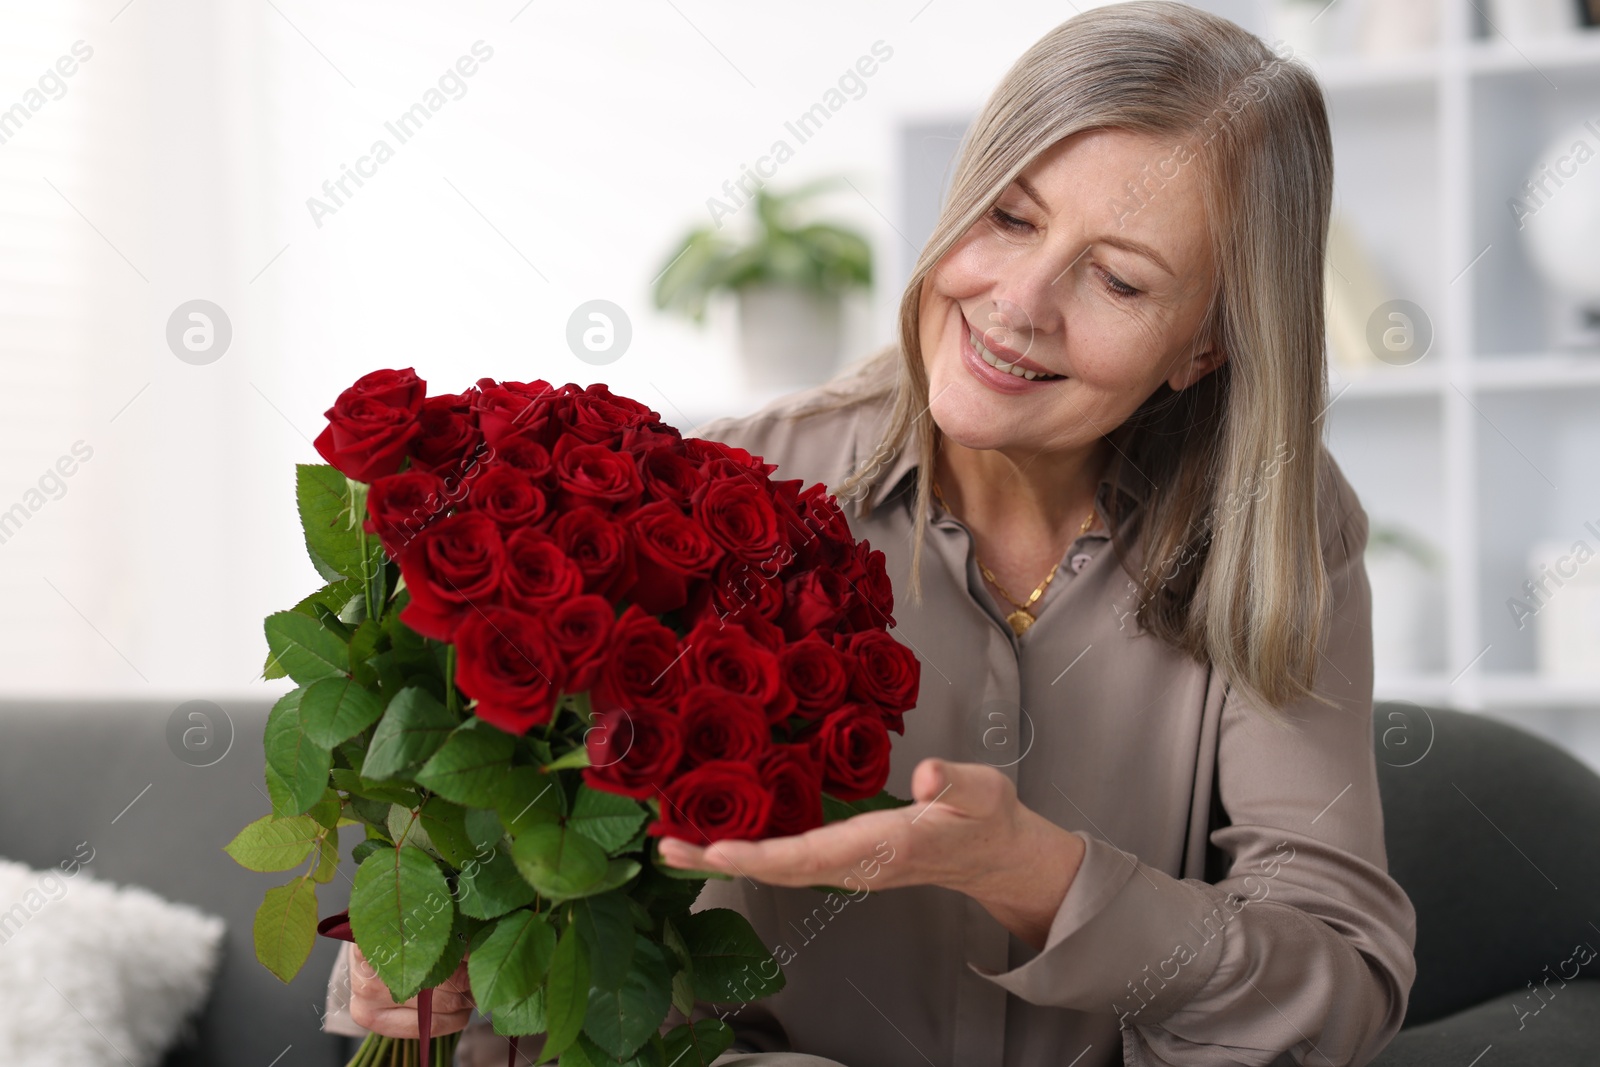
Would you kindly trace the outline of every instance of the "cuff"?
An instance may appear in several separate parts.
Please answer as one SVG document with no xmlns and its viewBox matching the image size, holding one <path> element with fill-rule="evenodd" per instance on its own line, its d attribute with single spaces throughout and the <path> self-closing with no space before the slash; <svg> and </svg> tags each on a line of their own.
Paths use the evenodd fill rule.
<svg viewBox="0 0 1600 1067">
<path fill-rule="evenodd" d="M 1120 1025 L 1156 1023 L 1194 997 L 1220 962 L 1223 928 L 1233 916 L 1229 901 L 1215 901 L 1200 883 L 1180 880 L 1138 862 L 1137 858 L 1091 835 L 1079 833 L 1087 846 L 1080 867 L 1054 918 L 1045 945 L 1032 959 L 1005 972 L 994 972 L 970 963 L 971 970 L 1026 1001 L 1043 1006 L 1118 1016 Z"/>
<path fill-rule="evenodd" d="M 329 977 L 325 1007 L 322 1022 L 323 1032 L 352 1037 L 365 1037 L 369 1032 L 353 1022 L 349 1008 L 351 995 L 350 968 L 351 945 L 347 942 L 340 944 L 340 951 Z"/>
</svg>

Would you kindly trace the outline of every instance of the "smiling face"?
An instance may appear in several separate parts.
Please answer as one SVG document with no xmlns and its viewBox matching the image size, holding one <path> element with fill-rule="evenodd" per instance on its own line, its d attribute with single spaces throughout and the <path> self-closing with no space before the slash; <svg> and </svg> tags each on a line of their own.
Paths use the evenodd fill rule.
<svg viewBox="0 0 1600 1067">
<path fill-rule="evenodd" d="M 1070 135 L 1038 157 L 941 259 L 922 285 L 919 331 L 932 415 L 943 434 L 967 448 L 1012 450 L 1026 454 L 1089 447 L 1131 415 L 1164 381 L 1181 390 L 1221 364 L 1222 352 L 1196 341 L 1209 305 L 1215 274 L 1198 165 L 1190 160 L 1136 207 L 1129 191 L 1188 157 L 1169 142 L 1125 130 L 1101 129 Z M 973 347 L 974 332 L 987 352 Z"/>
</svg>

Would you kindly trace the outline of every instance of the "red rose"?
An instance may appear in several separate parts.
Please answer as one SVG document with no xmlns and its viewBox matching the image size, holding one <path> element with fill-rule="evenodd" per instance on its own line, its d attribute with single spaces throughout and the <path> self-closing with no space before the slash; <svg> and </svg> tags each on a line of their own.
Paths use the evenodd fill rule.
<svg viewBox="0 0 1600 1067">
<path fill-rule="evenodd" d="M 838 799 L 850 801 L 873 797 L 883 790 L 888 777 L 891 746 L 888 730 L 875 709 L 855 704 L 847 704 L 827 715 L 809 739 L 812 751 L 822 764 L 824 791 Z"/>
<path fill-rule="evenodd" d="M 585 505 L 594 505 L 611 510 L 625 509 L 636 503 L 642 492 L 642 483 L 633 457 L 599 445 L 583 444 L 575 437 L 563 435 L 557 442 L 553 452 L 554 475 L 559 491 L 560 505 L 564 508 Z"/>
<path fill-rule="evenodd" d="M 584 506 L 567 511 L 558 518 L 551 529 L 551 534 L 584 574 L 585 591 L 595 593 L 615 602 L 635 583 L 636 569 L 632 540 L 623 528 L 594 506 Z"/>
<path fill-rule="evenodd" d="M 505 542 L 506 571 L 503 601 L 511 606 L 535 613 L 552 608 L 582 593 L 584 577 L 582 572 L 553 539 L 538 530 L 525 527 L 512 534 Z"/>
<path fill-rule="evenodd" d="M 474 401 L 479 427 L 488 443 L 498 449 L 503 443 L 519 435 L 542 442 L 549 425 L 551 408 L 558 394 L 549 383 L 541 380 L 532 383 L 496 382 L 485 377 L 478 382 L 479 393 Z"/>
<path fill-rule="evenodd" d="M 770 733 L 762 707 L 747 698 L 713 686 L 695 685 L 685 693 L 679 704 L 679 716 L 683 729 L 685 754 L 688 767 L 716 760 L 737 760 L 755 763 L 772 747 Z"/>
<path fill-rule="evenodd" d="M 548 631 L 538 618 L 509 608 L 492 605 L 464 620 L 453 639 L 457 650 L 456 685 L 477 702 L 473 709 L 475 716 L 509 733 L 524 735 L 532 726 L 547 724 L 565 680 L 561 656 L 553 644 Z"/>
<path fill-rule="evenodd" d="M 592 788 L 640 799 L 656 796 L 658 787 L 666 786 L 682 758 L 681 725 L 675 716 L 659 710 L 640 708 L 598 712 L 584 735 L 590 766 L 582 770 L 585 783 Z"/>
<path fill-rule="evenodd" d="M 758 477 L 771 473 L 777 465 L 767 463 L 743 449 L 720 442 L 699 438 L 684 438 L 683 444 L 686 457 L 703 469 L 707 465 L 727 461 L 735 467 L 755 472 Z M 723 476 L 735 476 L 732 472 Z"/>
<path fill-rule="evenodd" d="M 894 602 L 892 584 L 886 572 L 886 558 L 884 552 L 870 548 L 869 542 L 863 541 L 852 547 L 854 567 L 860 574 L 854 581 L 857 596 L 854 600 L 849 619 L 852 628 L 858 630 L 895 627 L 896 623 L 892 614 Z"/>
<path fill-rule="evenodd" d="M 313 445 L 326 461 L 354 481 L 369 482 L 399 470 L 406 457 L 407 444 L 421 431 L 417 416 L 423 401 L 425 385 L 410 368 L 403 370 L 382 370 L 369 373 L 345 390 L 325 414 L 330 423 L 318 436 Z"/>
<path fill-rule="evenodd" d="M 450 642 L 457 627 L 467 616 L 498 601 L 504 573 L 504 548 L 497 524 L 482 514 L 469 512 L 453 515 L 438 521 L 412 540 L 401 553 L 398 562 L 411 598 L 399 618 L 419 634 Z"/>
<path fill-rule="evenodd" d="M 814 632 L 799 641 L 786 645 L 780 653 L 780 667 L 784 687 L 795 695 L 797 713 L 808 719 L 815 719 L 835 709 L 845 701 L 850 685 L 850 669 L 843 656 Z"/>
<path fill-rule="evenodd" d="M 787 553 L 785 534 L 765 486 L 751 476 L 713 481 L 697 492 L 694 499 L 694 515 L 712 537 L 730 553 L 752 562 L 774 561 Z"/>
<path fill-rule="evenodd" d="M 815 631 L 830 637 L 847 614 L 853 593 L 843 576 L 830 566 L 803 571 L 786 582 L 784 609 L 779 622 L 789 640 L 798 640 L 806 634 Z"/>
<path fill-rule="evenodd" d="M 483 441 L 472 412 L 472 405 L 476 390 L 461 394 L 447 394 L 428 398 L 423 402 L 419 415 L 419 434 L 409 445 L 413 467 L 437 471 L 460 468 L 467 457 L 474 454 L 482 447 Z"/>
<path fill-rule="evenodd" d="M 749 698 L 763 708 L 771 721 L 782 721 L 792 704 L 792 695 L 782 690 L 779 678 L 778 657 L 774 652 L 755 641 L 741 626 L 721 627 L 716 621 L 706 620 L 696 625 L 685 637 L 684 670 L 691 683 L 716 686 Z"/>
<path fill-rule="evenodd" d="M 376 479 L 369 488 L 367 499 L 368 516 L 363 525 L 364 531 L 377 535 L 391 556 L 397 556 L 401 549 L 444 513 L 448 505 L 443 481 L 428 471 L 410 470 Z"/>
<path fill-rule="evenodd" d="M 781 744 L 773 746 L 758 766 L 759 775 L 773 796 L 773 804 L 763 837 L 787 836 L 804 833 L 823 825 L 821 766 L 806 744 Z"/>
<path fill-rule="evenodd" d="M 580 595 L 562 601 L 549 616 L 549 629 L 552 642 L 562 657 L 567 678 L 565 687 L 572 692 L 583 692 L 592 688 L 605 661 L 609 646 L 609 636 L 615 617 L 614 608 L 603 598 L 591 595 Z"/>
<path fill-rule="evenodd" d="M 660 818 L 649 826 L 648 833 L 655 836 L 674 836 L 702 845 L 725 839 L 756 839 L 767 824 L 773 801 L 772 794 L 763 783 L 756 768 L 747 763 L 732 761 L 713 761 L 702 765 L 675 779 L 663 788 L 660 799 Z"/>
<path fill-rule="evenodd" d="M 637 461 L 646 498 L 653 500 L 664 500 L 687 512 L 693 494 L 704 482 L 694 464 L 673 449 L 656 447 L 643 452 Z"/>
<path fill-rule="evenodd" d="M 631 603 L 618 618 L 613 628 L 606 664 L 601 671 L 592 692 L 594 706 L 605 711 L 615 708 L 672 710 L 687 685 L 676 634 Z"/>
<path fill-rule="evenodd" d="M 537 484 L 542 485 L 551 473 L 551 459 L 548 449 L 538 442 L 526 437 L 518 437 L 503 441 L 495 453 L 495 457 L 503 464 L 522 470 Z"/>
<path fill-rule="evenodd" d="M 738 624 L 747 625 L 755 618 L 775 619 L 783 606 L 783 587 L 761 568 L 731 555 L 723 555 L 708 581 L 691 588 L 689 605 L 684 617 L 691 626 L 713 619 L 720 625 Z"/>
<path fill-rule="evenodd" d="M 467 507 L 485 514 L 508 531 L 537 524 L 546 514 L 546 496 L 521 469 L 497 462 L 473 481 L 467 497 Z"/>
<path fill-rule="evenodd" d="M 853 634 L 843 642 L 843 649 L 850 663 L 851 675 L 850 692 L 860 700 L 881 706 L 889 719 L 889 726 L 903 733 L 899 714 L 915 705 L 919 689 L 920 662 L 912 651 L 882 630 L 870 630 Z"/>
<path fill-rule="evenodd" d="M 799 523 L 807 532 L 805 537 L 795 534 L 794 540 L 803 566 L 810 568 L 821 566 L 837 566 L 855 543 L 846 519 L 836 500 L 820 482 L 802 491 L 796 502 L 796 516 Z"/>
<path fill-rule="evenodd" d="M 612 394 L 607 386 L 597 382 L 573 397 L 567 430 L 581 442 L 616 447 L 626 429 L 659 422 L 659 416 L 648 407 L 634 400 Z"/>
<path fill-rule="evenodd" d="M 633 539 L 637 569 L 636 582 L 629 592 L 629 598 L 647 612 L 658 615 L 682 607 L 687 600 L 690 580 L 708 577 L 722 552 L 701 527 L 671 504 L 659 501 L 636 509 L 626 518 L 626 526 Z"/>
<path fill-rule="evenodd" d="M 671 426 L 658 425 L 630 426 L 623 430 L 620 441 L 617 446 L 620 451 L 637 456 L 652 450 L 676 447 L 681 438 L 677 431 Z"/>
</svg>

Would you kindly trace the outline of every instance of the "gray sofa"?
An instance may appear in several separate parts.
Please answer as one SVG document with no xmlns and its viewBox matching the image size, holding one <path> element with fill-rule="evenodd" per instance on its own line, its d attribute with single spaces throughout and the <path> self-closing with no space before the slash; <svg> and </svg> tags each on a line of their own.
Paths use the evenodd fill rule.
<svg viewBox="0 0 1600 1067">
<path fill-rule="evenodd" d="M 221 754 L 221 721 L 210 753 L 168 746 L 168 724 L 178 703 L 33 703 L 0 703 L 0 856 L 44 869 L 71 857 L 81 841 L 93 846 L 92 876 L 117 883 L 138 885 L 224 918 L 228 926 L 221 964 L 212 995 L 192 1038 L 168 1057 L 164 1067 L 265 1067 L 282 1053 L 275 1067 L 342 1067 L 354 1050 L 352 1042 L 319 1030 L 327 979 L 338 945 L 320 937 L 307 964 L 287 987 L 254 959 L 252 920 L 265 890 L 290 876 L 252 873 L 240 867 L 221 849 L 243 826 L 271 810 L 262 779 L 262 739 L 269 703 L 228 703 L 222 708 L 232 726 L 232 746 L 211 766 L 198 766 Z M 349 890 L 348 854 L 360 832 L 347 828 L 341 874 L 317 890 L 319 911 L 326 915 L 346 908 Z"/>
<path fill-rule="evenodd" d="M 1388 1067 L 1466 1066 L 1492 1044 L 1494 1064 L 1587 1065 L 1600 1061 L 1600 964 L 1586 965 L 1583 978 L 1546 986 L 1546 965 L 1558 966 L 1581 940 L 1599 948 L 1600 866 L 1600 778 L 1559 749 L 1495 719 L 1410 705 L 1379 705 L 1374 724 L 1392 871 L 1418 907 L 1418 973 L 1405 1028 L 1377 1062 Z M 137 884 L 224 917 L 229 929 L 219 978 L 193 1039 L 169 1056 L 165 1066 L 340 1067 L 354 1051 L 352 1042 L 320 1032 L 320 1010 L 336 945 L 321 938 L 301 974 L 286 988 L 255 961 L 251 938 L 253 911 L 274 877 L 243 871 L 220 849 L 240 828 L 269 809 L 261 779 L 265 703 L 229 703 L 223 709 L 232 726 L 231 749 L 209 766 L 220 750 L 186 750 L 170 730 L 174 703 L 0 703 L 0 855 L 43 868 L 58 863 L 86 840 L 96 849 L 91 873 L 113 882 Z M 324 916 L 346 907 L 349 870 L 318 892 Z M 1549 992 L 1535 1001 L 1529 981 Z"/>
</svg>

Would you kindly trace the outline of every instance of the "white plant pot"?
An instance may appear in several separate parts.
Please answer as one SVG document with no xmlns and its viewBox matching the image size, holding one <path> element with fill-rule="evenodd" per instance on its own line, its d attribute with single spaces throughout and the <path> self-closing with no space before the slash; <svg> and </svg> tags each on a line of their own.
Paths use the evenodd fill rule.
<svg viewBox="0 0 1600 1067">
<path fill-rule="evenodd" d="M 1439 585 L 1431 574 L 1411 557 L 1395 551 L 1379 550 L 1367 553 L 1365 561 L 1372 597 L 1372 617 L 1374 672 L 1379 676 L 1409 676 L 1434 668 L 1439 646 L 1437 628 L 1440 624 L 1435 610 Z"/>
<path fill-rule="evenodd" d="M 820 293 L 794 286 L 752 285 L 738 290 L 739 347 L 741 363 L 748 388 L 761 392 L 814 385 L 825 381 L 836 368 L 842 341 L 841 299 L 836 295 Z"/>
</svg>

